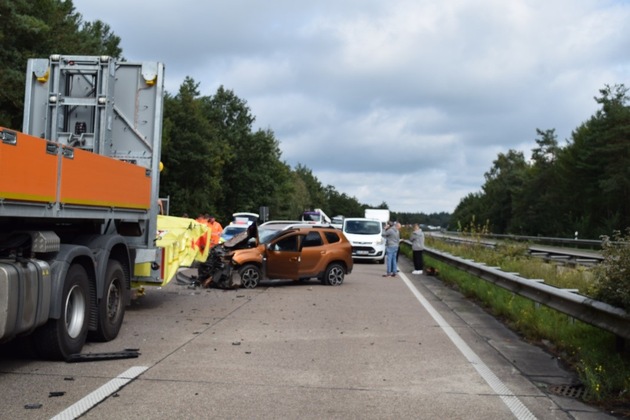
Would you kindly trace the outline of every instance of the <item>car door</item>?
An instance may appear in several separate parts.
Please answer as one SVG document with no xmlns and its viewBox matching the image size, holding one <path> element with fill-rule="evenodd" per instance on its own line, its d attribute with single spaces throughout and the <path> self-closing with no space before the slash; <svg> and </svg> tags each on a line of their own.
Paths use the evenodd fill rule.
<svg viewBox="0 0 630 420">
<path fill-rule="evenodd" d="M 300 234 L 292 233 L 274 240 L 268 244 L 266 252 L 266 274 L 268 279 L 299 279 L 300 260 L 301 261 L 299 249 L 300 241 Z"/>
<path fill-rule="evenodd" d="M 321 236 L 321 232 L 317 230 L 309 231 L 302 241 L 301 252 L 301 263 L 299 269 L 299 274 L 300 278 L 311 277 L 315 276 L 324 270 L 325 256 L 327 249 Z"/>
</svg>

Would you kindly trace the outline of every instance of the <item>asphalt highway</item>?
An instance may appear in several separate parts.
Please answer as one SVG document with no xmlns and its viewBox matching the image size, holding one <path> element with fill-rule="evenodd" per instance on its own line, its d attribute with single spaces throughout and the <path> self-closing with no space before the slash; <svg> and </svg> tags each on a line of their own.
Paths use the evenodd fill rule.
<svg viewBox="0 0 630 420">
<path fill-rule="evenodd" d="M 137 357 L 78 363 L 36 361 L 13 346 L 4 346 L 0 362 L 0 419 L 208 419 L 524 419 L 604 419 L 610 416 L 573 398 L 551 391 L 574 386 L 577 380 L 553 355 L 526 343 L 493 318 L 433 277 L 412 275 L 409 261 L 401 257 L 401 272 L 396 278 L 382 278 L 385 266 L 359 262 L 340 287 L 323 286 L 318 282 L 267 282 L 252 290 L 197 289 L 174 282 L 163 288 L 151 288 L 128 308 L 119 338 L 107 343 L 87 343 L 84 353 L 113 353 L 132 350 Z"/>
</svg>

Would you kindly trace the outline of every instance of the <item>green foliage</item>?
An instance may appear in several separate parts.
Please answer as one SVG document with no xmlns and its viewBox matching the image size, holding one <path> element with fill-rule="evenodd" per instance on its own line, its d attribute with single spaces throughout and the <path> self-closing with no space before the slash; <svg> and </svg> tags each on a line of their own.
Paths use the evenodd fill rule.
<svg viewBox="0 0 630 420">
<path fill-rule="evenodd" d="M 625 235 L 618 231 L 614 231 L 612 239 L 604 235 L 602 245 L 602 254 L 605 260 L 597 266 L 595 272 L 596 285 L 594 286 L 595 292 L 595 297 L 599 300 L 606 302 L 614 306 L 622 308 L 630 313 L 630 228 L 627 228 Z"/>
<path fill-rule="evenodd" d="M 416 223 L 420 225 L 441 227 L 444 228 L 448 228 L 451 221 L 451 214 L 445 212 L 431 213 L 427 214 L 419 212 L 415 213 L 401 212 L 396 212 L 392 211 L 391 216 L 392 220 L 398 221 L 404 225 L 412 225 Z"/>
<path fill-rule="evenodd" d="M 83 22 L 81 14 L 76 12 L 71 0 L 0 0 L 0 16 L 2 20 L 0 27 L 0 101 L 0 125 L 19 129 L 22 123 L 26 65 L 28 58 L 39 57 L 47 57 L 54 53 L 80 55 L 109 55 L 119 58 L 122 52 L 119 47 L 120 39 L 111 32 L 109 26 L 100 21 L 90 22 Z"/>
<path fill-rule="evenodd" d="M 177 215 L 185 212 L 194 217 L 201 213 L 216 213 L 218 209 L 216 204 L 223 192 L 220 182 L 220 177 L 223 166 L 226 146 L 217 132 L 217 127 L 211 125 L 203 101 L 199 99 L 198 84 L 192 78 L 186 78 L 176 96 L 167 95 L 165 99 L 165 129 L 163 134 L 162 155 L 164 169 L 161 175 L 161 196 L 170 196 L 171 214 Z"/>
<path fill-rule="evenodd" d="M 294 220 L 298 214 L 300 215 L 304 208 L 303 203 L 310 201 L 309 193 L 305 184 L 301 178 L 287 165 L 283 164 L 279 169 L 283 173 L 280 177 L 283 181 L 278 187 L 277 194 L 268 200 L 269 208 L 269 212 L 272 219 L 285 220 Z"/>
<path fill-rule="evenodd" d="M 512 150 L 509 150 L 507 154 L 500 153 L 498 157 L 493 163 L 493 167 L 485 175 L 486 181 L 482 188 L 484 192 L 484 207 L 485 213 L 482 217 L 487 220 L 492 220 L 492 224 L 491 228 L 493 232 L 507 232 L 512 218 L 515 198 L 521 193 L 525 179 L 527 165 L 523 153 Z"/>
<path fill-rule="evenodd" d="M 554 236 L 560 234 L 563 228 L 562 222 L 563 218 L 556 216 L 562 214 L 562 208 L 565 201 L 560 198 L 565 196 L 564 185 L 559 181 L 563 178 L 558 174 L 558 168 L 556 164 L 560 150 L 554 129 L 545 131 L 536 129 L 539 138 L 535 139 L 538 147 L 532 150 L 531 164 L 527 167 L 522 188 L 514 198 L 512 217 L 509 222 L 508 231 L 532 235 Z"/>
<path fill-rule="evenodd" d="M 328 205 L 325 188 L 312 172 L 312 170 L 299 163 L 294 170 L 296 174 L 302 181 L 306 187 L 309 194 L 309 201 L 304 203 L 301 211 L 294 216 L 300 218 L 302 211 L 310 209 L 321 208 L 326 212 L 328 211 Z"/>
<path fill-rule="evenodd" d="M 425 265 L 437 268 L 443 281 L 454 286 L 466 296 L 480 302 L 495 315 L 521 334 L 529 341 L 541 343 L 552 343 L 548 348 L 571 366 L 575 370 L 586 389 L 586 400 L 597 403 L 605 407 L 626 406 L 630 403 L 630 361 L 615 350 L 615 337 L 610 333 L 575 320 L 561 313 L 523 298 L 446 264 L 437 261 L 427 256 L 425 260 Z"/>
<path fill-rule="evenodd" d="M 339 193 L 331 184 L 325 187 L 325 192 L 327 204 L 327 208 L 329 211 L 328 215 L 332 217 L 338 215 L 343 215 L 347 217 L 358 216 L 362 216 L 364 213 L 364 209 L 359 201 L 355 197 L 351 197 L 344 193 Z"/>
<path fill-rule="evenodd" d="M 475 215 L 472 215 L 469 220 L 468 224 L 464 225 L 458 220 L 457 225 L 457 231 L 463 235 L 474 239 L 478 242 L 472 245 L 480 245 L 481 240 L 483 236 L 490 233 L 489 222 L 487 219 L 483 225 L 478 224 Z M 466 247 L 470 244 L 465 244 Z"/>
<path fill-rule="evenodd" d="M 461 243 L 452 243 L 439 240 L 429 236 L 426 240 L 427 246 L 472 260 L 482 262 L 490 266 L 496 266 L 507 272 L 514 272 L 525 278 L 534 279 L 544 279 L 545 283 L 559 288 L 578 289 L 582 294 L 594 297 L 591 293 L 593 289 L 593 269 L 582 267 L 572 268 L 552 263 L 548 263 L 541 259 L 531 257 L 527 255 L 528 244 L 524 243 L 503 242 L 497 245 L 496 249 L 490 248 L 484 245 L 479 237 L 477 242 Z"/>
</svg>

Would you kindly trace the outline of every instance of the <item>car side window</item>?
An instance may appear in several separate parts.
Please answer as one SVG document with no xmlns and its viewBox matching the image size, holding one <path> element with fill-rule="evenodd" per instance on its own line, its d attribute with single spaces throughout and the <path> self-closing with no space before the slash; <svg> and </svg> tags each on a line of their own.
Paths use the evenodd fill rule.
<svg viewBox="0 0 630 420">
<path fill-rule="evenodd" d="M 338 233 L 334 232 L 325 232 L 326 239 L 328 243 L 335 243 L 340 241 L 340 237 L 339 237 Z"/>
<path fill-rule="evenodd" d="M 310 231 L 306 236 L 303 241 L 303 247 L 310 247 L 319 246 L 323 245 L 323 242 L 319 232 L 314 231 Z"/>
<path fill-rule="evenodd" d="M 274 251 L 298 251 L 298 241 L 297 243 L 298 235 L 291 235 L 280 240 L 273 244 L 272 249 Z"/>
</svg>

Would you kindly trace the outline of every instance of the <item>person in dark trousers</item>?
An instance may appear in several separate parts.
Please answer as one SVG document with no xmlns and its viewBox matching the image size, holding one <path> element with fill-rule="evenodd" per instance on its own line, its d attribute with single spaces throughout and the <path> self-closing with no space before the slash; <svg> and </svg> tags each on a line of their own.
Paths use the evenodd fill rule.
<svg viewBox="0 0 630 420">
<path fill-rule="evenodd" d="M 397 250 L 396 253 L 397 272 L 400 272 L 400 269 L 398 265 L 399 258 L 400 252 L 400 242 Z M 395 222 L 396 229 L 397 229 L 400 234 L 402 226 L 399 222 L 398 222 Z"/>
<path fill-rule="evenodd" d="M 418 224 L 414 224 L 413 229 L 411 236 L 412 247 L 413 257 L 414 271 L 412 271 L 412 274 L 419 275 L 423 274 L 423 261 L 424 239 L 425 239 L 424 234 L 422 230 Z"/>
</svg>

